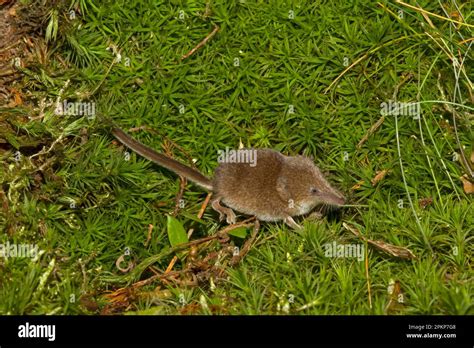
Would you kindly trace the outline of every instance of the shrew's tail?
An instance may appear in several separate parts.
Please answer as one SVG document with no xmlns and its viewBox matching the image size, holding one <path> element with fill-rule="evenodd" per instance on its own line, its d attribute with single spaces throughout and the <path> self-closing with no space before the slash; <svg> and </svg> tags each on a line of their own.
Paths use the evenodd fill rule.
<svg viewBox="0 0 474 348">
<path fill-rule="evenodd" d="M 147 159 L 167 169 L 192 181 L 203 188 L 209 191 L 212 191 L 212 181 L 208 178 L 196 170 L 166 156 L 157 152 L 134 139 L 119 128 L 113 127 L 112 133 L 120 142 L 135 152 Z"/>
</svg>

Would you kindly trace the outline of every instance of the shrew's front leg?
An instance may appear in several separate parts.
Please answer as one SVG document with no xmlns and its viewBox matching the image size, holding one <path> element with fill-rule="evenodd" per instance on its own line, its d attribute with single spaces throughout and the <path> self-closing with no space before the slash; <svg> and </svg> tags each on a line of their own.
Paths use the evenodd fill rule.
<svg viewBox="0 0 474 348">
<path fill-rule="evenodd" d="M 302 229 L 302 226 L 301 226 L 294 221 L 294 219 L 290 216 L 288 216 L 288 217 L 284 219 L 284 222 L 290 227 L 296 230 Z"/>
</svg>

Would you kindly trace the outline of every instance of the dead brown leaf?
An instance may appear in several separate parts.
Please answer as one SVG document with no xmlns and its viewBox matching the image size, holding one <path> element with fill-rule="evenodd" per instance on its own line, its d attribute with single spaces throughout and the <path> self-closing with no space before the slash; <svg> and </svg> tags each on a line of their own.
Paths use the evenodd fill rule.
<svg viewBox="0 0 474 348">
<path fill-rule="evenodd" d="M 357 182 L 353 187 L 352 185 L 351 190 L 357 190 L 361 188 L 361 187 L 364 183 L 364 181 L 361 181 Z"/>
<path fill-rule="evenodd" d="M 376 184 L 382 180 L 386 175 L 388 172 L 389 174 L 389 170 L 385 170 L 387 169 L 380 171 L 379 170 L 376 174 L 376 175 L 371 181 L 372 186 L 376 186 Z"/>
<path fill-rule="evenodd" d="M 347 224 L 347 223 L 343 222 L 343 227 L 350 231 L 356 236 L 367 242 L 369 244 L 384 252 L 396 257 L 404 259 L 416 259 L 416 257 L 408 248 L 396 246 L 379 240 L 372 240 L 367 238 L 361 234 L 359 230 L 354 227 Z"/>
<path fill-rule="evenodd" d="M 467 175 L 466 174 L 461 177 L 460 178 L 461 182 L 462 180 L 464 192 L 467 194 L 471 194 L 474 193 L 474 184 L 469 180 Z"/>
<path fill-rule="evenodd" d="M 419 200 L 419 205 L 422 209 L 426 209 L 425 208 L 433 203 L 433 198 L 429 197 L 425 198 L 423 198 Z"/>
<path fill-rule="evenodd" d="M 113 292 L 109 292 L 102 297 L 108 302 L 101 311 L 101 315 L 107 315 L 124 311 L 131 306 L 129 304 L 135 300 L 135 289 L 132 287 L 126 287 L 124 288 L 120 288 Z"/>
<path fill-rule="evenodd" d="M 197 303 L 193 303 L 186 305 L 179 309 L 180 313 L 180 314 L 185 315 L 197 314 L 201 312 L 201 305 Z"/>
<path fill-rule="evenodd" d="M 455 19 L 460 22 L 463 22 L 463 18 L 457 10 L 452 11 L 449 15 L 449 17 Z M 458 25 L 459 27 L 459 24 Z"/>
<path fill-rule="evenodd" d="M 389 301 L 386 307 L 385 308 L 385 312 L 388 314 L 392 313 L 390 312 L 395 312 L 401 309 L 401 305 L 403 305 L 404 301 L 404 296 L 402 292 L 401 287 L 400 281 L 396 280 L 395 281 L 391 280 L 388 287 Z"/>
<path fill-rule="evenodd" d="M 99 308 L 99 306 L 97 302 L 92 296 L 88 295 L 83 295 L 85 296 L 81 296 L 79 300 L 81 306 L 89 311 L 94 312 L 96 312 Z"/>
<path fill-rule="evenodd" d="M 7 107 L 12 108 L 23 104 L 23 101 L 20 93 L 17 89 L 13 88 L 10 88 L 10 93 L 12 97 L 13 95 L 13 100 L 8 103 Z"/>
<path fill-rule="evenodd" d="M 379 240 L 367 240 L 368 243 L 387 253 L 393 255 L 391 256 L 398 257 L 404 259 L 415 259 L 416 257 L 408 248 L 396 246 Z"/>
</svg>

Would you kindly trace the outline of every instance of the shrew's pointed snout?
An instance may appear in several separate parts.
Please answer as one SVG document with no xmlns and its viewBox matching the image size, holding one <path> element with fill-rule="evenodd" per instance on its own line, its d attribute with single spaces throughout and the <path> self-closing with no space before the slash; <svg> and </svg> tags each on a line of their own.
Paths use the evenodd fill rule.
<svg viewBox="0 0 474 348">
<path fill-rule="evenodd" d="M 328 193 L 329 194 L 325 194 L 323 198 L 324 198 L 326 204 L 333 206 L 339 207 L 344 205 L 345 203 L 345 199 L 343 195 L 342 194 L 338 194 Z"/>
<path fill-rule="evenodd" d="M 338 196 L 336 199 L 337 205 L 339 206 L 343 206 L 345 203 L 346 202 L 344 197 L 341 195 L 342 196 Z"/>
</svg>

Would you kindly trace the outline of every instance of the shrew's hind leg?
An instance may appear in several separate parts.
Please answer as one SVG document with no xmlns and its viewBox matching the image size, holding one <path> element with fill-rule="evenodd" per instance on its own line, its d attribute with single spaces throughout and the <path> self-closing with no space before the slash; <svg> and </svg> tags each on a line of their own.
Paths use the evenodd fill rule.
<svg viewBox="0 0 474 348">
<path fill-rule="evenodd" d="M 232 209 L 225 207 L 220 204 L 220 199 L 216 197 L 211 203 L 212 208 L 219 213 L 219 218 L 221 222 L 224 218 L 225 215 L 226 219 L 226 220 L 228 224 L 235 224 L 236 222 L 236 216 Z"/>
</svg>

